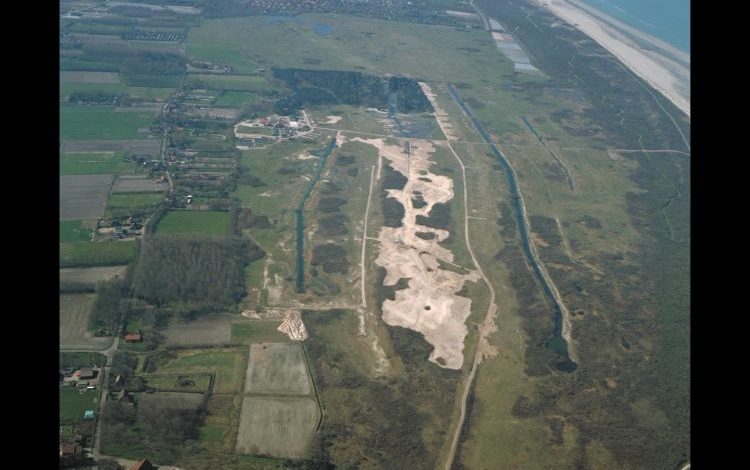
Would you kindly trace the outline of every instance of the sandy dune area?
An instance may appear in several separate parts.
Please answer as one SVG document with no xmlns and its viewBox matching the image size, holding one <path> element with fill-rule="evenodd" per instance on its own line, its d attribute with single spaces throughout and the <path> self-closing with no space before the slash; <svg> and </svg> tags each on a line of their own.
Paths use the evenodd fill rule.
<svg viewBox="0 0 750 470">
<path fill-rule="evenodd" d="M 396 291 L 394 300 L 385 299 L 382 308 L 384 322 L 391 326 L 400 326 L 420 332 L 434 348 L 428 359 L 444 368 L 459 369 L 463 366 L 464 339 L 468 331 L 465 322 L 470 313 L 471 299 L 456 294 L 467 280 L 476 281 L 480 278 L 476 272 L 466 270 L 466 275 L 443 268 L 443 263 L 453 264 L 453 253 L 438 244 L 450 236 L 448 231 L 418 225 L 415 218 L 419 215 L 428 216 L 434 204 L 447 202 L 454 197 L 453 179 L 429 172 L 431 162 L 428 155 L 435 150 L 431 143 L 422 140 L 415 146 L 413 140 L 407 153 L 402 145 L 388 145 L 381 139 L 366 139 L 356 138 L 351 141 L 358 141 L 375 146 L 391 167 L 407 177 L 408 181 L 402 190 L 388 190 L 389 196 L 396 199 L 404 206 L 405 212 L 401 228 L 382 227 L 379 234 L 380 249 L 376 264 L 386 269 L 384 286 L 393 286 L 402 278 L 409 280 L 407 288 Z M 411 199 L 420 194 L 426 205 L 418 209 L 413 207 Z M 416 233 L 431 234 L 434 238 L 428 240 L 418 237 Z"/>
<path fill-rule="evenodd" d="M 561 19 L 577 28 L 614 55 L 634 73 L 643 79 L 673 103 L 689 117 L 690 113 L 690 55 L 661 40 L 636 29 L 577 0 L 537 0 L 540 4 L 546 7 Z"/>
</svg>

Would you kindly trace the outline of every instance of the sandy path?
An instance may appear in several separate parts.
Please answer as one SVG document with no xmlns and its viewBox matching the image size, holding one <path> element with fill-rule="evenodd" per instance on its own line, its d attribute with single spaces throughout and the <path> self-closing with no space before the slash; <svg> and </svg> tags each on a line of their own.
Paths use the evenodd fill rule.
<svg viewBox="0 0 750 470">
<path fill-rule="evenodd" d="M 366 295 L 366 273 L 365 264 L 366 252 L 367 230 L 368 217 L 370 206 L 374 177 L 375 166 L 371 166 L 371 175 L 365 214 L 364 219 L 362 238 L 361 259 L 361 299 L 363 308 L 367 308 Z"/>
<path fill-rule="evenodd" d="M 468 219 L 469 219 L 468 193 L 465 167 L 461 159 L 449 143 L 447 145 L 461 167 L 463 184 L 464 222 L 465 244 L 477 271 L 490 292 L 490 298 L 487 313 L 479 329 L 479 342 L 474 357 L 471 370 L 464 382 L 459 419 L 454 430 L 451 446 L 444 465 L 445 470 L 451 470 L 462 428 L 465 420 L 467 400 L 478 366 L 486 356 L 496 354 L 495 348 L 489 344 L 487 337 L 497 329 L 494 319 L 497 309 L 495 302 L 496 295 L 493 287 L 476 258 L 471 246 L 470 240 Z"/>
</svg>

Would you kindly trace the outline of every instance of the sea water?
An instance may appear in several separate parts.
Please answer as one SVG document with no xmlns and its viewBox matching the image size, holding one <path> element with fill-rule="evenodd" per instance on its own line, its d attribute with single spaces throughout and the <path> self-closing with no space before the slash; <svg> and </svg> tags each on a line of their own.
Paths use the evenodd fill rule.
<svg viewBox="0 0 750 470">
<path fill-rule="evenodd" d="M 582 0 L 587 4 L 635 28 L 658 38 L 685 52 L 690 53 L 690 0 Z"/>
</svg>

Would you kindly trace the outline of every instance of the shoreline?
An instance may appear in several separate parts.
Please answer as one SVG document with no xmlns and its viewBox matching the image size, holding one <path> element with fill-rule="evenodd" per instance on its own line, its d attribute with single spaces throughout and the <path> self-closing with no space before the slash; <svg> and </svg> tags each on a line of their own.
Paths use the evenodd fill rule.
<svg viewBox="0 0 750 470">
<path fill-rule="evenodd" d="M 546 8 L 559 18 L 582 32 L 610 52 L 631 71 L 660 93 L 690 118 L 690 55 L 663 41 L 624 23 L 596 9 L 577 0 L 537 0 L 538 4 Z"/>
</svg>

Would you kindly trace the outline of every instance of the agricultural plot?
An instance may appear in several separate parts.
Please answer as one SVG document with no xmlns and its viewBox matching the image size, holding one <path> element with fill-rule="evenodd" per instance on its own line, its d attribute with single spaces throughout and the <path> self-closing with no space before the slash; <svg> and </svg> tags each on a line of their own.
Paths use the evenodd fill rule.
<svg viewBox="0 0 750 470">
<path fill-rule="evenodd" d="M 93 230 L 89 228 L 84 228 L 82 220 L 67 220 L 65 221 L 60 221 L 60 243 L 73 243 L 81 241 L 90 241 L 93 233 Z"/>
<path fill-rule="evenodd" d="M 223 93 L 215 99 L 213 105 L 219 107 L 233 107 L 238 108 L 252 100 L 254 95 L 250 93 L 244 92 L 228 91 Z"/>
<path fill-rule="evenodd" d="M 66 349 L 104 349 L 112 343 L 112 338 L 95 338 L 88 329 L 88 323 L 95 296 L 92 294 L 64 294 L 60 296 L 60 322 L 59 335 L 60 347 Z"/>
<path fill-rule="evenodd" d="M 101 267 L 79 268 L 63 268 L 59 270 L 59 274 L 60 282 L 88 284 L 94 285 L 98 282 L 108 280 L 117 277 L 123 278 L 127 270 L 127 266 L 105 266 Z"/>
<path fill-rule="evenodd" d="M 159 139 L 142 139 L 138 140 L 68 140 L 61 142 L 61 151 L 67 153 L 88 153 L 92 152 L 96 153 L 109 152 L 128 152 L 140 154 L 146 154 L 154 156 L 158 155 L 161 143 Z"/>
<path fill-rule="evenodd" d="M 154 388 L 160 391 L 173 392 L 180 392 L 203 393 L 209 390 L 211 381 L 211 373 L 180 374 L 175 373 L 171 374 L 143 374 L 139 376 L 147 386 Z"/>
<path fill-rule="evenodd" d="M 110 93 L 115 94 L 125 93 L 128 89 L 124 85 L 117 83 L 89 83 L 67 82 L 60 82 L 60 97 L 61 101 L 68 101 L 71 94 L 78 92 L 93 92 L 93 91 Z"/>
<path fill-rule="evenodd" d="M 126 264 L 135 259 L 137 246 L 135 240 L 122 240 L 118 241 L 90 242 L 60 243 L 60 267 L 106 266 Z"/>
<path fill-rule="evenodd" d="M 179 323 L 170 325 L 163 333 L 165 337 L 165 344 L 169 347 L 180 346 L 225 345 L 229 343 L 231 339 L 231 330 L 230 317 L 227 315 L 223 315 L 216 318 L 211 318 L 201 319 L 187 323 Z"/>
<path fill-rule="evenodd" d="M 154 210 L 164 199 L 164 195 L 160 193 L 113 193 L 108 200 L 106 213 L 107 217 L 116 217 L 137 212 L 145 212 Z"/>
<path fill-rule="evenodd" d="M 171 211 L 164 216 L 159 222 L 156 227 L 156 232 L 163 234 L 195 234 L 218 235 L 227 235 L 229 224 L 229 213 L 216 211 Z"/>
<path fill-rule="evenodd" d="M 125 160 L 122 154 L 114 152 L 92 152 L 90 153 L 62 153 L 60 156 L 60 175 L 67 175 L 109 174 L 132 173 L 136 171 L 136 165 Z"/>
<path fill-rule="evenodd" d="M 245 368 L 245 352 L 239 349 L 221 348 L 223 349 L 193 349 L 177 350 L 169 356 L 158 360 L 156 364 L 156 373 L 171 373 L 188 374 L 202 372 L 206 373 L 215 372 L 216 376 L 213 391 L 215 393 L 234 393 L 239 391 L 242 383 L 242 379 Z"/>
<path fill-rule="evenodd" d="M 237 452 L 244 453 L 273 455 L 278 457 L 293 458 L 301 458 L 305 456 L 320 416 L 318 407 L 314 398 L 275 398 L 245 397 L 243 401 L 236 447 Z"/>
<path fill-rule="evenodd" d="M 274 85 L 267 81 L 265 77 L 254 75 L 226 75 L 204 74 L 190 74 L 187 82 L 195 87 L 201 87 L 214 90 L 241 91 L 248 92 L 271 92 L 277 89 Z"/>
<path fill-rule="evenodd" d="M 60 220 L 78 220 L 97 219 L 104 215 L 108 193 L 112 185 L 113 175 L 109 174 L 100 175 L 68 175 L 60 176 Z"/>
<path fill-rule="evenodd" d="M 112 193 L 124 193 L 147 192 L 164 192 L 168 187 L 168 183 L 155 181 L 155 180 L 144 175 L 123 175 L 118 176 L 112 188 Z"/>
<path fill-rule="evenodd" d="M 113 139 L 136 139 L 141 135 L 137 129 L 149 128 L 157 114 L 152 112 L 116 113 L 113 107 L 87 106 L 71 106 L 65 105 L 60 107 L 60 136 L 61 140 Z"/>
<path fill-rule="evenodd" d="M 249 345 L 253 343 L 264 342 L 272 342 L 276 343 L 280 342 L 289 341 L 289 337 L 277 329 L 281 322 L 278 320 L 249 320 L 245 321 L 240 321 L 232 323 L 231 328 L 231 341 L 234 343 L 240 343 Z"/>
<path fill-rule="evenodd" d="M 312 384 L 308 372 L 301 345 L 297 343 L 262 343 L 252 345 L 250 349 L 248 367 L 245 379 L 245 393 L 308 395 L 312 393 Z"/>
<path fill-rule="evenodd" d="M 60 82 L 86 83 L 95 84 L 119 84 L 120 81 L 117 73 L 113 72 L 81 71 L 62 71 L 60 74 Z"/>
</svg>

